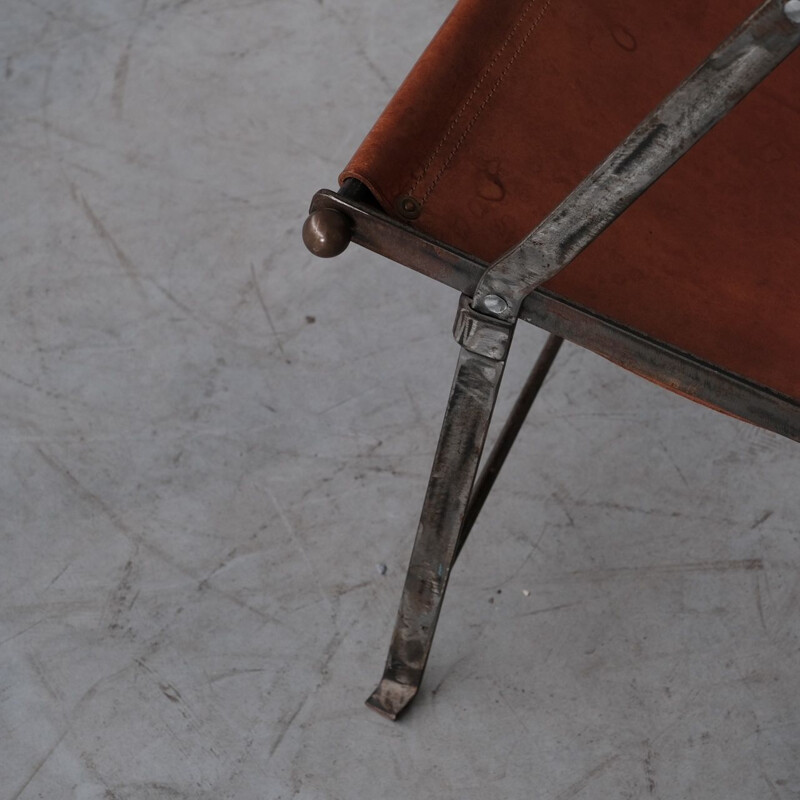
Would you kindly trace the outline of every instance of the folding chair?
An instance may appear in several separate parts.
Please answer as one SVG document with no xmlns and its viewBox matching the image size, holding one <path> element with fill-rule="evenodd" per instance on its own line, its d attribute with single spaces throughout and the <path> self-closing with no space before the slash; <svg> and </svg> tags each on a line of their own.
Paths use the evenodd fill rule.
<svg viewBox="0 0 800 800">
<path fill-rule="evenodd" d="M 680 394 L 795 440 L 800 440 L 800 279 L 800 63 L 795 57 L 776 69 L 800 42 L 800 0 L 769 0 L 752 13 L 752 0 L 593 0 L 460 0 L 342 174 L 340 192 L 318 191 L 303 231 L 306 244 L 317 256 L 334 257 L 353 241 L 461 291 L 453 333 L 461 348 L 383 678 L 367 704 L 394 720 L 419 690 L 450 572 L 563 338 L 570 340 Z M 519 318 L 548 330 L 551 335 L 479 478 L 475 478 L 515 325 Z"/>
</svg>

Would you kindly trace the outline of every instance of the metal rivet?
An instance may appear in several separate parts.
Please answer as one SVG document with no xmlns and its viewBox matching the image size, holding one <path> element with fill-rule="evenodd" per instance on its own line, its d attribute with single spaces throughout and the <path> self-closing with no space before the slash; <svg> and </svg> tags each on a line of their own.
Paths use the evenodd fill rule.
<svg viewBox="0 0 800 800">
<path fill-rule="evenodd" d="M 788 19 L 793 23 L 800 24 L 800 0 L 787 0 L 784 6 L 784 12 Z"/>
<path fill-rule="evenodd" d="M 402 216 L 407 219 L 415 219 L 419 217 L 421 212 L 421 204 L 417 199 L 411 196 L 405 196 L 399 198 L 396 203 L 397 209 Z"/>
<path fill-rule="evenodd" d="M 482 304 L 485 309 L 492 314 L 501 314 L 508 308 L 508 303 L 500 296 L 493 294 L 489 294 L 483 298 Z"/>
</svg>

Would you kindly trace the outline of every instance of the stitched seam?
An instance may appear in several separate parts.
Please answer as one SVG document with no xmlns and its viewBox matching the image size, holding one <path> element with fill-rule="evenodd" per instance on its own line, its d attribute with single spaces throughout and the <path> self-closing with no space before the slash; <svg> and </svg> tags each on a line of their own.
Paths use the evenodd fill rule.
<svg viewBox="0 0 800 800">
<path fill-rule="evenodd" d="M 448 127 L 424 165 L 422 171 L 412 185 L 408 193 L 412 195 L 417 187 L 423 179 L 440 151 L 447 141 L 474 97 L 490 74 L 497 62 L 500 58 L 519 27 L 532 8 L 539 0 L 528 0 L 502 44 L 495 52 L 490 62 L 486 67 L 470 93 L 459 109 L 456 115 L 451 121 Z"/>
<path fill-rule="evenodd" d="M 420 200 L 420 206 L 423 206 L 445 172 L 478 119 L 500 86 L 537 26 L 545 15 L 553 0 L 547 0 L 541 10 L 528 29 L 520 43 L 496 80 L 491 90 L 479 107 L 457 141 L 438 172 Z"/>
</svg>

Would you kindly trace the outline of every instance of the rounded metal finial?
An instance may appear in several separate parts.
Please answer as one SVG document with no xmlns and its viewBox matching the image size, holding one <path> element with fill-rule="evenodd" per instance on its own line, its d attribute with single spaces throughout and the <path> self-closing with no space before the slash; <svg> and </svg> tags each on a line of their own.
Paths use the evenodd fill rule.
<svg viewBox="0 0 800 800">
<path fill-rule="evenodd" d="M 308 250 L 318 257 L 328 258 L 337 256 L 347 248 L 351 237 L 350 222 L 344 215 L 332 209 L 322 209 L 312 213 L 305 221 L 302 232 L 303 240 Z"/>
<path fill-rule="evenodd" d="M 783 8 L 785 14 L 789 19 L 791 21 L 796 24 L 800 24 L 800 0 L 787 0 Z"/>
</svg>

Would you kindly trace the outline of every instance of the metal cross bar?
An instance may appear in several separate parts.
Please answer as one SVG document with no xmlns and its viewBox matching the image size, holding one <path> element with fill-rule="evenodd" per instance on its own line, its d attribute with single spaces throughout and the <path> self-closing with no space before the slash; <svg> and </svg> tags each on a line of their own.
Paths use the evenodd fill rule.
<svg viewBox="0 0 800 800">
<path fill-rule="evenodd" d="M 457 544 L 454 560 L 457 559 L 500 472 L 511 449 L 557 355 L 564 339 L 552 333 L 548 338 L 517 399 L 488 457 L 471 494 L 464 522 Z"/>
<path fill-rule="evenodd" d="M 498 259 L 483 276 L 476 290 L 473 307 L 504 319 L 516 319 L 522 302 L 533 290 L 563 269 L 638 197 L 683 155 L 800 44 L 800 4 L 795 0 L 768 0 L 759 9 L 666 99 L 541 223 L 521 242 Z"/>
<path fill-rule="evenodd" d="M 527 296 L 521 308 L 519 319 L 535 325 L 602 356 L 649 379 L 669 386 L 680 393 L 786 437 L 800 441 L 800 405 L 796 400 L 736 375 L 725 369 L 615 322 L 540 287 Z M 344 228 L 354 243 L 378 253 L 472 297 L 487 264 L 392 219 L 370 205 L 349 199 L 329 190 L 320 190 L 312 199 L 310 220 L 315 220 L 320 215 L 330 215 Z"/>
</svg>

